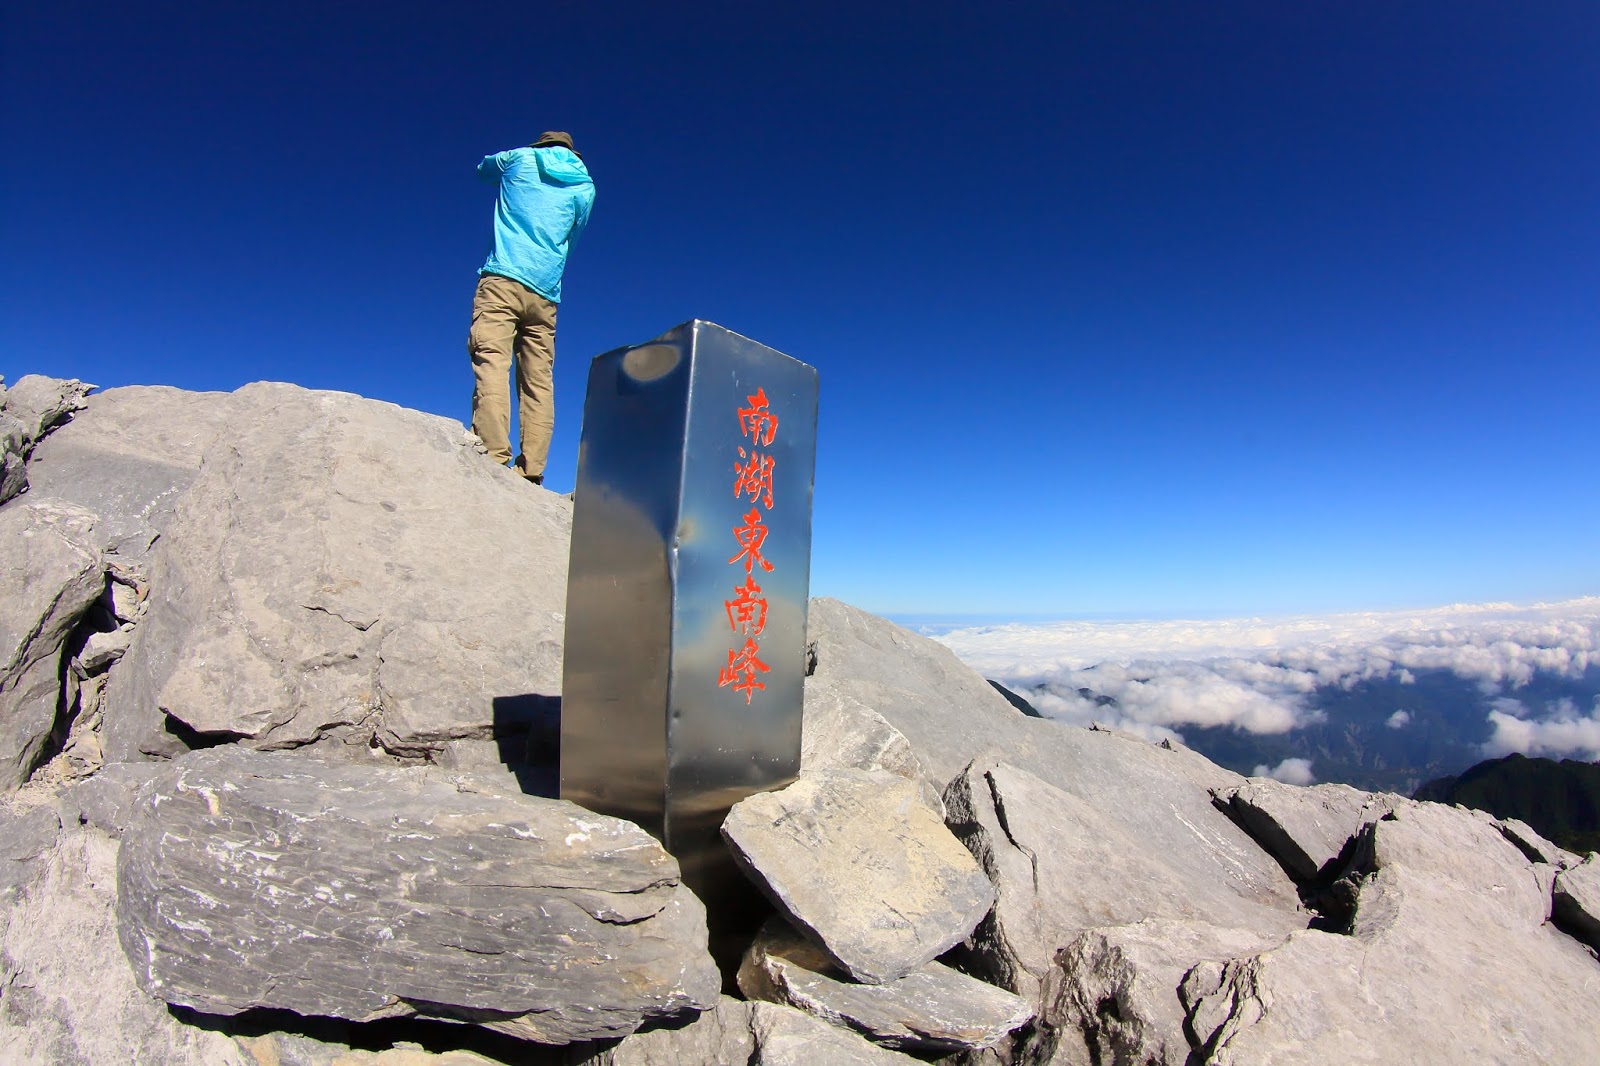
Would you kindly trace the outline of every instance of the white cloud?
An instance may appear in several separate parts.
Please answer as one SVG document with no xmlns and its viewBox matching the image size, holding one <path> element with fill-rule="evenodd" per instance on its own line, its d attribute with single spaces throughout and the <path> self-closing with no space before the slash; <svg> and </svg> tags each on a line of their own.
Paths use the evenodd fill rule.
<svg viewBox="0 0 1600 1066">
<path fill-rule="evenodd" d="M 1411 712 L 1401 709 L 1394 712 L 1390 715 L 1386 721 L 1387 727 L 1391 729 L 1401 729 L 1410 723 L 1412 719 Z"/>
<path fill-rule="evenodd" d="M 1231 725 L 1259 735 L 1279 733 L 1320 720 L 1306 699 L 1320 687 L 1386 679 L 1410 685 L 1422 671 L 1448 671 L 1477 683 L 1489 697 L 1530 681 L 1537 672 L 1576 678 L 1600 664 L 1600 596 L 1558 603 L 1517 606 L 1503 603 L 1453 606 L 1420 611 L 1352 613 L 1316 618 L 1095 622 L 989 626 L 953 630 L 937 638 L 986 676 L 1040 695 L 1034 701 L 1045 714 L 1082 725 L 1093 721 L 1155 737 L 1175 735 L 1180 728 Z M 1570 744 L 1580 751 L 1587 719 L 1575 714 L 1570 720 L 1549 720 L 1540 728 L 1523 728 L 1490 719 L 1504 743 Z M 1527 714 L 1496 708 L 1511 723 L 1523 722 Z M 1409 715 L 1388 720 L 1394 729 L 1409 723 Z M 1098 695 L 1116 700 L 1115 706 L 1094 699 Z"/>
<path fill-rule="evenodd" d="M 1306 758 L 1286 758 L 1275 767 L 1269 769 L 1265 764 L 1258 765 L 1254 770 L 1252 776 L 1272 778 L 1282 782 L 1297 785 L 1311 785 L 1315 780 L 1311 767 L 1311 760 Z"/>
<path fill-rule="evenodd" d="M 1516 751 L 1530 756 L 1573 757 L 1589 761 L 1600 761 L 1600 701 L 1589 714 L 1581 714 L 1571 700 L 1561 700 L 1552 714 L 1541 719 L 1527 718 L 1525 708 L 1517 707 L 1524 713 L 1518 714 L 1508 708 L 1496 707 L 1488 716 L 1494 732 L 1484 746 L 1485 755 L 1501 757 Z M 1495 701 L 1509 703 L 1517 701 Z"/>
</svg>

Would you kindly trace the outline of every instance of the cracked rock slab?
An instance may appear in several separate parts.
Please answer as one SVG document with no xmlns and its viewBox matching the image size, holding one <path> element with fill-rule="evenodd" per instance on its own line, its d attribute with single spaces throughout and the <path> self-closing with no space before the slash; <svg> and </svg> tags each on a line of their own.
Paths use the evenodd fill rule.
<svg viewBox="0 0 1600 1066">
<path fill-rule="evenodd" d="M 1033 1018 L 1033 1011 L 1021 998 L 933 961 L 894 981 L 873 985 L 852 982 L 835 967 L 828 955 L 779 919 L 770 921 L 746 954 L 738 975 L 739 988 L 750 998 L 794 1006 L 835 1025 L 853 1030 L 880 1044 L 900 1049 L 950 1052 L 991 1047 Z"/>
<path fill-rule="evenodd" d="M 741 866 L 790 918 L 818 942 L 853 979 L 873 983 L 895 980 L 928 962 L 966 937 L 994 900 L 994 889 L 972 858 L 920 796 L 917 782 L 883 771 L 835 770 L 806 774 L 782 791 L 758 794 L 735 805 L 723 825 L 723 833 Z"/>
<path fill-rule="evenodd" d="M 1059 952 L 1044 985 L 1041 1022 L 1034 1046 L 1051 1053 L 1050 1062 L 1059 1064 L 1138 1063 L 1142 1066 L 1185 1066 L 1192 1050 L 1184 1028 L 1185 1012 L 1177 990 L 1186 973 L 1202 962 L 1253 954 L 1276 944 L 1252 931 L 1222 928 L 1195 921 L 1154 919 L 1087 931 Z"/>
<path fill-rule="evenodd" d="M 28 779 L 54 726 L 62 694 L 62 651 L 79 621 L 105 589 L 104 567 L 93 536 L 94 516 L 77 507 L 53 500 L 28 498 L 0 507 L 0 791 L 12 790 Z"/>
<path fill-rule="evenodd" d="M 720 978 L 708 954 L 703 906 L 680 883 L 677 863 L 637 826 L 564 803 L 511 794 L 479 781 L 416 769 L 326 762 L 297 753 L 262 753 L 233 744 L 186 755 L 139 790 L 117 863 L 119 938 L 141 988 L 168 1002 L 223 1016 L 261 1007 L 361 1021 L 416 1015 L 470 1021 L 528 1040 L 555 1043 L 625 1035 L 648 1019 L 669 1018 L 715 1004 Z"/>
<path fill-rule="evenodd" d="M 1374 822 L 1394 806 L 1395 797 L 1376 796 L 1342 784 L 1296 786 L 1266 779 L 1253 779 L 1240 787 L 1217 794 L 1218 801 L 1227 804 L 1236 820 L 1299 881 L 1310 881 L 1333 866 L 1348 842 L 1365 825 Z"/>
<path fill-rule="evenodd" d="M 1288 879 L 1273 865 L 1270 879 L 1253 876 L 1271 860 L 1211 806 L 1209 798 L 1180 779 L 1148 794 L 1139 813 L 1147 826 L 1130 825 L 1130 812 L 1087 801 L 993 756 L 975 761 L 946 791 L 949 824 L 995 882 L 998 898 L 994 910 L 967 943 L 980 973 L 1036 1002 L 1058 950 L 1093 928 L 1131 924 L 1150 918 L 1195 922 L 1254 932 L 1265 943 L 1275 943 L 1305 923 L 1305 916 L 1283 898 Z M 1211 874 L 1219 859 L 1235 876 L 1218 879 Z M 1143 744 L 1150 760 L 1165 760 L 1167 753 Z M 1182 848 L 1153 844 L 1174 839 Z"/>
<path fill-rule="evenodd" d="M 1582 863 L 1561 871 L 1554 879 L 1552 910 L 1553 917 L 1589 945 L 1600 951 L 1600 854 L 1591 853 Z"/>
<path fill-rule="evenodd" d="M 1592 1061 L 1600 1015 L 1600 981 L 1595 960 L 1582 946 L 1544 921 L 1546 905 L 1534 868 L 1493 822 L 1461 809 L 1404 801 L 1370 828 L 1373 872 L 1361 882 L 1351 936 L 1308 930 L 1295 933 L 1279 948 L 1225 962 L 1198 965 L 1184 980 L 1182 994 L 1203 1061 L 1221 1064 L 1450 1062 L 1505 1063 Z"/>
</svg>

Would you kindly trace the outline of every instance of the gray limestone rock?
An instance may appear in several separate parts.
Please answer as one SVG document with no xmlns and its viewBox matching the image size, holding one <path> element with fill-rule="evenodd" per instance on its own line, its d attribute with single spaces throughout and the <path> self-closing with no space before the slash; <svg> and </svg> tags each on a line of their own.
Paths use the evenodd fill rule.
<svg viewBox="0 0 1600 1066">
<path fill-rule="evenodd" d="M 1331 869 L 1347 844 L 1360 830 L 1390 811 L 1399 797 L 1375 796 L 1342 784 L 1296 786 L 1258 777 L 1241 786 L 1215 794 L 1218 802 L 1227 805 L 1235 820 L 1299 881 L 1308 881 Z"/>
<path fill-rule="evenodd" d="M 39 881 L 50 854 L 56 848 L 61 828 L 61 819 L 54 809 L 40 806 L 22 807 L 0 805 L 0 905 L 9 905 Z"/>
<path fill-rule="evenodd" d="M 830 712 L 827 701 L 844 699 L 862 705 L 883 718 L 909 741 L 913 752 L 940 789 L 976 755 L 995 743 L 992 729 L 1022 718 L 991 685 L 942 645 L 833 599 L 819 598 L 811 600 L 806 634 L 816 644 L 817 668 L 806 681 L 806 715 L 824 717 Z M 1056 724 L 1032 720 L 1035 724 L 1059 731 Z"/>
<path fill-rule="evenodd" d="M 922 1060 L 875 1045 L 861 1037 L 842 1030 L 797 1009 L 777 1004 L 761 1002 L 751 1004 L 751 1027 L 757 1046 L 756 1054 L 750 1061 L 750 1066 L 912 1066 Z"/>
<path fill-rule="evenodd" d="M 981 962 L 981 972 L 1036 1002 L 1057 950 L 1090 929 L 1157 919 L 1188 921 L 1253 932 L 1264 943 L 1275 943 L 1306 922 L 1282 872 L 1220 815 L 1236 836 L 1226 835 L 1196 816 L 1211 805 L 1205 794 L 1181 779 L 1151 784 L 1141 799 L 1091 801 L 1056 787 L 995 757 L 973 762 L 945 794 L 951 827 L 978 859 L 997 887 L 996 908 L 967 945 Z M 1138 749 L 1156 766 L 1172 754 L 1144 743 Z M 1135 803 L 1151 824 L 1145 832 L 1129 819 L 1127 805 Z M 1172 834 L 1169 822 L 1185 832 Z"/>
<path fill-rule="evenodd" d="M 706 1011 L 686 1025 L 643 1030 L 602 1051 L 579 1060 L 582 1066 L 798 1066 L 913 1066 L 920 1060 L 880 1047 L 793 1008 L 772 1003 L 746 1002 L 723 996 L 713 1010 Z"/>
<path fill-rule="evenodd" d="M 27 871 L 0 895 L 0 1063 L 137 1063 L 141 1066 L 246 1066 L 248 1060 L 228 1037 L 179 1022 L 162 1003 L 139 991 L 118 945 L 114 912 L 116 842 L 100 833 L 70 825 L 60 831 L 53 810 L 37 808 L 0 812 L 6 861 L 16 863 L 19 824 L 26 824 Z"/>
<path fill-rule="evenodd" d="M 1592 853 L 1582 862 L 1555 875 L 1553 887 L 1552 917 L 1590 946 L 1600 950 L 1600 854 Z"/>
<path fill-rule="evenodd" d="M 167 768 L 164 763 L 112 763 L 66 786 L 57 797 L 56 805 L 62 820 L 70 825 L 87 825 L 111 836 L 120 836 L 130 817 L 137 792 L 141 787 Z"/>
<path fill-rule="evenodd" d="M 1370 829 L 1372 872 L 1360 885 L 1354 927 L 1348 936 L 1309 930 L 1295 933 L 1283 945 L 1255 955 L 1194 967 L 1181 987 L 1191 1029 L 1206 1060 L 1220 1064 L 1449 1062 L 1508 1063 L 1589 1061 L 1600 1035 L 1600 978 L 1593 956 L 1543 920 L 1547 905 L 1529 862 L 1493 825 L 1463 810 L 1404 801 Z"/>
<path fill-rule="evenodd" d="M 94 517 L 82 509 L 53 500 L 29 498 L 0 507 L 0 792 L 22 785 L 44 753 L 62 698 L 62 651 L 83 615 L 105 590 L 105 572 L 93 536 Z"/>
<path fill-rule="evenodd" d="M 856 980 L 879 983 L 905 976 L 962 940 L 989 909 L 995 893 L 979 866 L 920 797 L 916 782 L 882 771 L 837 770 L 806 774 L 782 791 L 757 794 L 733 806 L 721 829 L 741 865 L 774 901 Z"/>
<path fill-rule="evenodd" d="M 31 373 L 22 377 L 0 392 L 0 401 L 6 414 L 19 422 L 28 441 L 35 444 L 60 423 L 87 405 L 86 398 L 94 386 L 75 379 L 57 379 Z"/>
<path fill-rule="evenodd" d="M 751 1004 L 723 995 L 711 1010 L 703 1012 L 687 1025 L 638 1032 L 587 1061 L 586 1066 L 693 1066 L 718 1063 L 743 1064 L 751 1061 L 757 1050 L 753 1031 Z"/>
<path fill-rule="evenodd" d="M 174 499 L 153 553 L 147 610 L 106 694 L 105 747 L 112 761 L 177 754 L 193 736 L 232 739 L 267 750 L 312 744 L 342 757 L 363 758 L 372 746 L 415 761 L 432 758 L 453 740 L 489 740 L 527 731 L 537 709 L 559 695 L 569 501 L 526 483 L 465 446 L 459 423 L 348 395 L 258 383 L 219 400 L 230 415 L 226 434 L 205 446 L 193 479 Z"/>
<path fill-rule="evenodd" d="M 1044 982 L 1041 1018 L 1031 1048 L 1038 1061 L 1075 1066 L 1108 1063 L 1137 1063 L 1143 1066 L 1183 1066 L 1190 1061 L 1191 1048 L 1184 1029 L 1185 1011 L 1177 991 L 1186 973 L 1205 960 L 1226 960 L 1274 946 L 1254 931 L 1223 928 L 1192 920 L 1149 919 L 1131 924 L 1087 930 L 1059 952 Z"/>
<path fill-rule="evenodd" d="M 355 1020 L 417 1015 L 469 1021 L 528 1040 L 557 1043 L 627 1034 L 647 1020 L 712 1006 L 720 979 L 706 949 L 704 909 L 680 882 L 677 863 L 638 827 L 564 803 L 504 792 L 472 779 L 417 769 L 327 762 L 296 753 L 263 753 L 234 745 L 187 754 L 140 790 L 118 862 L 119 937 L 141 987 L 166 1001 L 225 1016 L 260 1006 Z"/>
<path fill-rule="evenodd" d="M 76 380 L 60 380 L 37 375 L 27 375 L 8 388 L 0 382 L 0 505 L 29 489 L 27 461 L 36 444 L 60 422 L 85 406 L 87 393 L 95 387 Z"/>
<path fill-rule="evenodd" d="M 819 689 L 816 695 L 805 700 L 802 751 L 802 771 L 833 769 L 883 770 L 916 781 L 926 801 L 943 816 L 941 790 L 934 787 L 907 739 L 881 716 L 851 695 L 841 691 Z"/>
<path fill-rule="evenodd" d="M 231 394 L 190 392 L 162 386 L 128 386 L 94 394 L 80 414 L 39 443 L 30 460 L 29 473 L 33 494 L 63 499 L 96 514 L 101 546 L 130 566 L 141 566 L 151 545 L 172 519 L 175 501 L 197 476 L 205 450 L 232 429 L 247 427 L 249 403 Z"/>
<path fill-rule="evenodd" d="M 1519 848 L 1531 862 L 1548 864 L 1558 869 L 1565 869 L 1582 861 L 1580 857 L 1554 844 L 1524 822 L 1515 818 L 1500 819 L 1497 824 L 1506 838 Z"/>
<path fill-rule="evenodd" d="M 779 919 L 770 920 L 746 954 L 738 974 L 739 988 L 751 999 L 782 1003 L 857 1032 L 880 1044 L 896 1048 L 947 1052 L 991 1047 L 1033 1018 L 1033 1011 L 1021 998 L 932 961 L 893 982 L 861 985 L 838 971 L 827 954 Z"/>
<path fill-rule="evenodd" d="M 19 495 L 28 488 L 26 468 L 27 440 L 21 421 L 10 416 L 0 406 L 0 505 Z"/>
</svg>

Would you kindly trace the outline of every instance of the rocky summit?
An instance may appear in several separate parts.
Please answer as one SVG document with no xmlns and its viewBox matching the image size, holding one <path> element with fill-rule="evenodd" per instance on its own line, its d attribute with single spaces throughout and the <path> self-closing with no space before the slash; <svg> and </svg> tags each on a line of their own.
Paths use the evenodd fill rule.
<svg viewBox="0 0 1600 1066">
<path fill-rule="evenodd" d="M 1570 854 L 1516 820 L 1334 785 L 1301 788 L 1232 774 L 1186 748 L 1026 716 L 942 646 L 832 599 L 811 603 L 802 777 L 787 789 L 742 801 L 722 826 L 735 863 L 771 913 L 732 968 L 709 953 L 706 907 L 684 883 L 677 861 L 639 827 L 556 799 L 550 738 L 558 721 L 571 502 L 493 465 L 460 423 L 353 396 L 262 382 L 226 395 L 141 386 L 108 390 L 34 375 L 0 386 L 0 1062 L 201 1066 L 852 1064 L 1590 1063 L 1600 1038 L 1600 856 Z"/>
</svg>

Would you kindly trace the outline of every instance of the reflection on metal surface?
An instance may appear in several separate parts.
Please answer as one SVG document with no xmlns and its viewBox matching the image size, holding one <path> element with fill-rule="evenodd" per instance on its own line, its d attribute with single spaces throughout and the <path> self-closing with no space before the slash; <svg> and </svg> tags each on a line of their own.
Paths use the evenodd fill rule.
<svg viewBox="0 0 1600 1066">
<path fill-rule="evenodd" d="M 590 809 L 631 819 L 658 836 L 681 861 L 687 881 L 710 903 L 733 870 L 717 831 L 728 808 L 746 795 L 787 785 L 799 771 L 817 390 L 814 368 L 706 321 L 693 320 L 648 343 L 599 355 L 591 364 L 575 497 L 567 613 L 561 747 L 561 795 Z"/>
</svg>

